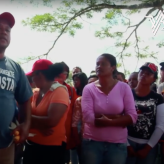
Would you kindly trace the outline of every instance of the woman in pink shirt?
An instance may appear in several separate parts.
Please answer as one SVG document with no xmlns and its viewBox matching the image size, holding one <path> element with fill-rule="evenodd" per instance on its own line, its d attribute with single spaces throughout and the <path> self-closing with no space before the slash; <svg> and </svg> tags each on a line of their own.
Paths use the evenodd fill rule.
<svg viewBox="0 0 164 164">
<path fill-rule="evenodd" d="M 83 136 L 82 151 L 82 164 L 125 164 L 127 155 L 127 126 L 132 124 L 136 122 L 137 118 L 133 96 L 130 87 L 125 83 L 112 78 L 116 71 L 116 66 L 117 64 L 116 59 L 113 55 L 107 54 L 103 54 L 99 56 L 96 62 L 96 72 L 98 76 L 99 80 L 87 85 L 83 90 L 82 99 L 82 110 L 84 126 Z"/>
</svg>

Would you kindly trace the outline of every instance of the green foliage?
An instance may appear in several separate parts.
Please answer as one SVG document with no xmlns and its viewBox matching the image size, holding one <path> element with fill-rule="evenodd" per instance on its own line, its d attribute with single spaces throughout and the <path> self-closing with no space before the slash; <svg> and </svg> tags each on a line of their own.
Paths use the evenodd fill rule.
<svg viewBox="0 0 164 164">
<path fill-rule="evenodd" d="M 162 40 L 162 41 L 157 44 L 157 45 L 159 48 L 163 48 L 164 46 L 164 40 Z"/>
<path fill-rule="evenodd" d="M 66 33 L 71 36 L 75 36 L 76 31 L 83 28 L 82 20 L 79 18 L 85 17 L 85 19 L 90 19 L 94 17 L 94 13 L 102 12 L 102 10 L 105 10 L 105 14 L 102 19 L 106 22 L 106 26 L 102 26 L 99 31 L 95 31 L 95 37 L 100 39 L 109 38 L 114 40 L 114 45 L 119 51 L 117 57 L 121 59 L 122 63 L 127 57 L 136 56 L 137 60 L 149 57 L 155 58 L 156 52 L 150 52 L 149 47 L 147 46 L 141 49 L 142 45 L 141 40 L 139 36 L 137 36 L 137 30 L 144 21 L 142 21 L 135 25 L 131 25 L 131 21 L 128 17 L 133 14 L 137 14 L 141 12 L 142 9 L 146 8 L 150 9 L 148 14 L 152 14 L 153 11 L 158 10 L 156 6 L 153 7 L 155 0 L 138 0 L 138 5 L 132 4 L 132 0 L 123 0 L 125 1 L 116 0 L 112 3 L 111 0 L 63 0 L 61 3 L 61 7 L 57 8 L 53 13 L 45 13 L 41 15 L 36 15 L 33 17 L 22 21 L 24 26 L 30 26 L 32 30 L 40 31 L 53 32 L 58 33 L 57 39 L 55 40 L 53 45 L 47 53 L 47 55 L 54 46 L 56 42 L 62 35 Z M 48 5 L 52 4 L 56 0 L 42 0 L 43 5 Z M 116 25 L 120 26 L 125 30 L 119 31 L 115 30 L 114 27 Z M 134 53 L 127 52 L 128 48 L 132 48 L 130 47 L 134 47 Z M 164 41 L 156 45 L 160 48 L 164 46 Z M 29 0 L 30 2 L 35 3 L 39 2 L 39 0 Z M 126 31 L 128 30 L 131 31 L 128 37 Z M 124 67 L 124 64 L 120 64 L 120 67 Z M 127 12 L 122 11 L 126 8 Z M 129 39 L 133 36 L 133 40 Z"/>
<path fill-rule="evenodd" d="M 69 74 L 69 76 L 66 81 L 66 83 L 72 86 L 73 86 L 72 73 L 71 71 Z"/>
</svg>

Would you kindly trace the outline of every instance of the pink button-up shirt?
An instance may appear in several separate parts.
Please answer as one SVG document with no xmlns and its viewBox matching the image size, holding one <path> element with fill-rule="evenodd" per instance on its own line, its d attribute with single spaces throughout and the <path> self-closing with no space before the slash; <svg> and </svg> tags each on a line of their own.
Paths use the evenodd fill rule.
<svg viewBox="0 0 164 164">
<path fill-rule="evenodd" d="M 101 90 L 96 87 L 94 83 L 89 84 L 84 88 L 83 92 L 81 106 L 82 104 L 82 110 L 83 120 L 84 126 L 83 137 L 87 139 L 91 139 L 97 141 L 109 142 L 114 143 L 126 143 L 127 141 L 127 128 L 119 127 L 106 127 L 98 128 L 94 126 L 95 113 L 100 114 L 125 114 L 131 116 L 133 123 L 135 123 L 137 119 L 137 115 L 135 107 L 134 99 L 130 88 L 126 83 L 122 82 L 119 81 L 109 93 L 108 95 L 104 94 Z"/>
</svg>

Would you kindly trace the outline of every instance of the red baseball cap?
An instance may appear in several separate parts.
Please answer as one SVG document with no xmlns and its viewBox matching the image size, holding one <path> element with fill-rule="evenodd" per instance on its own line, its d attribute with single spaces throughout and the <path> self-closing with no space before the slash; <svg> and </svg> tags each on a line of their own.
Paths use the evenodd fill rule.
<svg viewBox="0 0 164 164">
<path fill-rule="evenodd" d="M 33 72 L 41 70 L 46 70 L 50 67 L 49 66 L 53 64 L 52 62 L 46 59 L 40 59 L 38 60 L 33 64 L 32 71 L 28 72 L 27 74 L 26 72 L 26 76 L 32 76 Z"/>
<path fill-rule="evenodd" d="M 142 66 L 141 67 L 140 69 L 148 68 L 152 73 L 157 74 L 158 72 L 158 67 L 153 63 L 148 62 L 146 63 Z"/>
<path fill-rule="evenodd" d="M 3 12 L 5 13 L 0 14 L 0 20 L 2 20 L 2 19 L 7 21 L 8 22 L 10 27 L 12 28 L 13 27 L 15 23 L 15 19 L 13 15 L 12 14 L 8 12 Z"/>
</svg>

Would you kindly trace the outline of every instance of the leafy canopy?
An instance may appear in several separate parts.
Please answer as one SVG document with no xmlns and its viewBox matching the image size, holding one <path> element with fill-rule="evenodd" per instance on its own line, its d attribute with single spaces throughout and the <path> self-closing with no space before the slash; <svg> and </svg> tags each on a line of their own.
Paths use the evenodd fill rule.
<svg viewBox="0 0 164 164">
<path fill-rule="evenodd" d="M 127 57 L 131 57 L 132 55 L 137 57 L 137 64 L 140 59 L 150 57 L 156 59 L 157 52 L 150 51 L 149 46 L 141 47 L 141 38 L 138 36 L 137 31 L 139 27 L 147 18 L 143 18 L 139 23 L 135 24 L 131 24 L 131 20 L 128 18 L 133 14 L 140 13 L 142 9 L 148 9 L 147 16 L 154 13 L 154 19 L 158 15 L 159 11 L 163 11 L 162 7 L 164 3 L 164 0 L 140 0 L 136 1 L 132 0 L 113 0 L 115 1 L 107 0 L 63 0 L 61 3 L 61 7 L 54 9 L 54 13 L 45 13 L 41 15 L 36 15 L 33 17 L 22 21 L 24 26 L 30 26 L 32 30 L 40 31 L 44 31 L 52 33 L 57 33 L 58 35 L 54 40 L 52 47 L 45 53 L 40 56 L 47 56 L 54 47 L 56 43 L 61 36 L 66 33 L 70 34 L 70 35 L 75 37 L 76 31 L 83 28 L 83 23 L 78 19 L 83 17 L 82 16 L 88 19 L 92 19 L 94 17 L 94 13 L 99 13 L 105 10 L 105 14 L 103 18 L 107 23 L 106 25 L 102 27 L 99 31 L 95 31 L 95 37 L 102 39 L 107 38 L 112 38 L 115 42 L 115 46 L 119 51 L 117 55 L 119 62 L 118 67 L 124 67 L 124 72 L 127 73 L 124 66 L 124 61 Z M 35 0 L 30 0 L 30 3 L 37 5 L 42 4 L 49 7 L 56 1 L 50 0 L 41 0 L 43 1 Z M 113 31 L 113 25 L 120 25 L 126 27 L 125 31 Z M 156 45 L 161 49 L 164 45 L 164 40 L 162 40 Z M 134 53 L 127 52 L 129 47 L 134 47 Z M 125 38 L 127 31 L 130 31 L 130 34 Z M 132 39 L 131 39 L 133 35 L 135 37 Z"/>
</svg>

